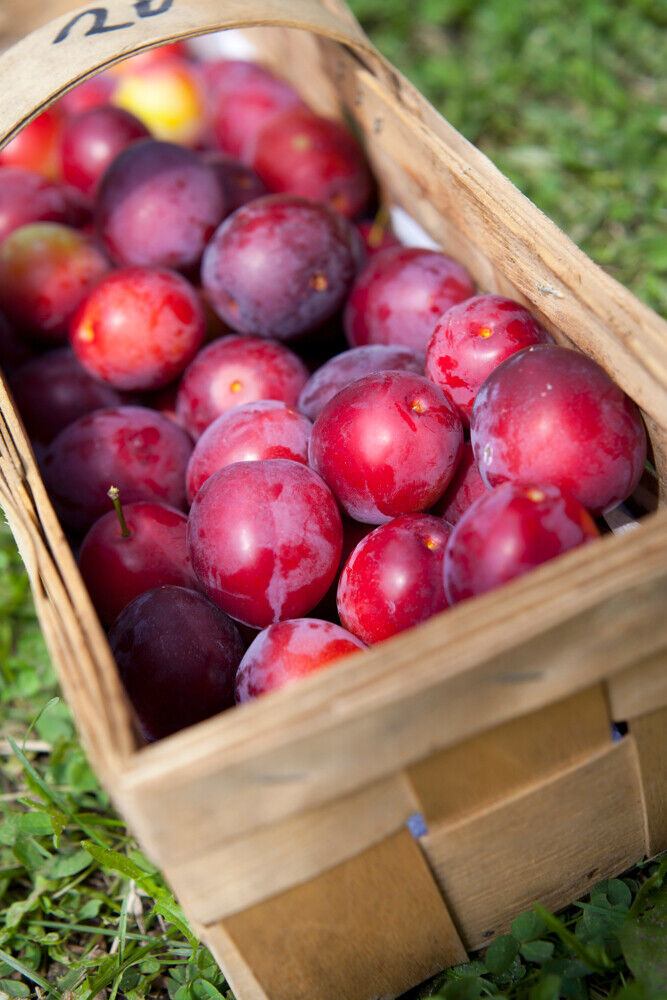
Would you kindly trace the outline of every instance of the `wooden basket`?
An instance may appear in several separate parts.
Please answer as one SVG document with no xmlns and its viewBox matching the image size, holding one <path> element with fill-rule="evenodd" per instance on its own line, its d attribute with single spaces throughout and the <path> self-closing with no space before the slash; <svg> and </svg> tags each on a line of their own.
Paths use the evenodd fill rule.
<svg viewBox="0 0 667 1000">
<path fill-rule="evenodd" d="M 28 441 L 4 383 L 0 383 L 0 499 L 30 574 L 39 619 L 91 762 L 148 855 L 162 868 L 240 1000 L 368 1000 L 396 995 L 489 941 L 537 899 L 556 908 L 585 892 L 591 884 L 667 847 L 667 511 L 655 511 L 635 529 L 575 551 L 506 586 L 287 689 L 203 723 L 149 747 L 139 748 L 111 653 L 37 470 Z M 0 57 L 0 140 L 5 141 L 54 98 L 96 70 L 144 47 L 221 28 L 249 27 L 266 60 L 295 83 L 309 82 L 305 97 L 319 110 L 356 120 L 386 201 L 403 207 L 470 270 L 482 290 L 504 292 L 525 303 L 558 338 L 595 358 L 640 405 L 649 431 L 658 489 L 643 493 L 657 507 L 667 488 L 667 325 L 600 270 L 438 114 L 373 48 L 346 7 L 337 0 L 146 0 L 134 3 L 114 1 L 43 26 Z M 611 721 L 627 723 L 627 734 L 613 742 Z"/>
</svg>

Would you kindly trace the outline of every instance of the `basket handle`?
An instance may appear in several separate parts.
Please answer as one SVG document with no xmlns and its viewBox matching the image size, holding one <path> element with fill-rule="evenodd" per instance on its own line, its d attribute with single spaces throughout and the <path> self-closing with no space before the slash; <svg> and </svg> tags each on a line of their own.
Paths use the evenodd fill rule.
<svg viewBox="0 0 667 1000">
<path fill-rule="evenodd" d="M 3 98 L 0 102 L 0 150 L 26 124 L 54 100 L 81 81 L 125 57 L 155 46 L 219 30 L 257 26 L 276 26 L 306 30 L 349 47 L 373 70 L 378 71 L 384 61 L 355 20 L 336 0 L 328 0 L 327 6 L 319 0 L 186 0 L 100 0 L 66 13 L 32 32 L 0 56 L 0 78 Z"/>
</svg>

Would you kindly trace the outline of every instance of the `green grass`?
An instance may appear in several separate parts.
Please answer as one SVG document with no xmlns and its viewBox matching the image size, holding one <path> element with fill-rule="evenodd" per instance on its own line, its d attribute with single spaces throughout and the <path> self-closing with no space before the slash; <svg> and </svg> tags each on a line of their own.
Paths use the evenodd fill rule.
<svg viewBox="0 0 667 1000">
<path fill-rule="evenodd" d="M 529 198 L 560 225 L 587 253 L 653 308 L 667 313 L 667 6 L 663 0 L 422 0 L 353 0 L 351 5 L 380 49 L 405 73 L 459 131 L 481 148 Z"/>
<path fill-rule="evenodd" d="M 353 6 L 379 46 L 469 139 L 477 143 L 524 192 L 562 226 L 592 256 L 653 307 L 664 310 L 666 303 L 667 88 L 664 75 L 667 8 L 652 0 L 630 2 L 518 0 L 355 0 Z M 191 938 L 184 918 L 158 874 L 140 853 L 91 773 L 56 685 L 30 599 L 27 581 L 6 526 L 0 528 L 0 698 L 3 722 L 0 763 L 0 995 L 88 1000 L 94 997 L 194 1000 L 232 996 L 209 954 Z M 591 897 L 568 909 L 557 922 L 547 914 L 525 916 L 479 960 L 450 971 L 418 995 L 463 1000 L 492 996 L 531 1000 L 617 996 L 627 1000 L 667 998 L 667 971 L 659 956 L 667 954 L 667 864 L 652 863 L 596 888 Z"/>
</svg>

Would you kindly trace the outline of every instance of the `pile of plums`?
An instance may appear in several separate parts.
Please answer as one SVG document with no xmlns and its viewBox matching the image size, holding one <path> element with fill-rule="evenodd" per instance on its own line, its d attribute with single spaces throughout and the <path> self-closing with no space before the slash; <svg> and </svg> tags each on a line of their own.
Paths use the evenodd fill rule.
<svg viewBox="0 0 667 1000">
<path fill-rule="evenodd" d="M 485 592 L 599 535 L 596 518 L 628 497 L 638 483 L 646 460 L 646 437 L 638 409 L 595 361 L 556 344 L 523 305 L 496 294 L 478 294 L 466 268 L 442 252 L 400 245 L 380 208 L 364 151 L 348 128 L 311 111 L 292 87 L 257 64 L 226 59 L 200 64 L 179 44 L 141 55 L 77 87 L 25 128 L 0 155 L 0 358 L 57 513 L 78 555 L 80 570 L 105 628 L 143 735 L 150 741 L 277 688 Z"/>
</svg>

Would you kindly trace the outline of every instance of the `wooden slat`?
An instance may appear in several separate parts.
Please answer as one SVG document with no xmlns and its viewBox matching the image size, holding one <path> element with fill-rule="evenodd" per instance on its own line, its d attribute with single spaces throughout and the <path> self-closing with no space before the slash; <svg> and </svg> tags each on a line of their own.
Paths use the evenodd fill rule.
<svg viewBox="0 0 667 1000">
<path fill-rule="evenodd" d="M 223 924 L 219 922 L 208 926 L 194 924 L 193 928 L 198 938 L 209 948 L 222 971 L 237 1000 L 271 1000 L 259 984 L 245 958 L 227 932 Z"/>
<path fill-rule="evenodd" d="M 667 511 L 647 518 L 639 529 L 619 537 L 611 535 L 544 565 L 535 572 L 473 602 L 464 603 L 425 624 L 301 682 L 297 689 L 280 691 L 148 747 L 130 761 L 117 790 L 122 807 L 153 856 L 178 861 L 182 837 L 172 818 L 180 810 L 193 819 L 190 849 L 199 851 L 358 789 L 446 747 L 595 684 L 667 644 L 667 564 L 663 558 L 667 541 Z"/>
<path fill-rule="evenodd" d="M 466 954 L 420 850 L 408 831 L 401 832 L 314 880 L 222 922 L 223 929 L 241 953 L 269 1000 L 365 1000 L 394 997 L 448 965 L 465 960 Z M 217 929 L 209 926 L 206 937 L 215 948 Z"/>
<path fill-rule="evenodd" d="M 401 829 L 409 817 L 418 810 L 419 805 L 406 778 L 400 772 L 355 794 L 338 799 L 318 809 L 304 813 L 227 842 L 205 853 L 190 851 L 182 862 L 169 864 L 169 879 L 181 902 L 198 922 L 209 923 L 231 915 L 311 879 L 349 859 Z M 212 871 L 224 873 L 220 879 L 212 882 Z M 187 841 L 187 829 L 181 833 Z"/>
<path fill-rule="evenodd" d="M 508 930 L 512 918 L 539 901 L 553 910 L 582 895 L 598 880 L 618 874 L 641 858 L 645 852 L 645 828 L 635 745 L 629 737 L 534 788 L 457 824 L 444 824 L 420 840 L 468 949 L 480 948 L 493 937 Z"/>
<path fill-rule="evenodd" d="M 51 604 L 53 626 L 60 634 L 59 642 L 70 647 L 70 653 L 62 660 L 56 659 L 59 676 L 73 710 L 78 729 L 91 760 L 107 785 L 113 785 L 121 761 L 129 756 L 139 744 L 132 723 L 131 711 L 103 630 L 77 567 L 73 554 L 48 497 L 24 428 L 13 407 L 7 384 L 0 372 L 0 467 L 4 488 L 0 494 L 0 503 L 12 525 L 23 525 L 17 529 L 34 551 L 34 572 L 30 574 L 31 586 L 38 610 L 46 597 Z"/>
<path fill-rule="evenodd" d="M 646 817 L 647 837 L 647 853 L 652 856 L 661 852 L 667 850 L 667 708 L 664 707 L 633 719 L 630 724 L 630 730 L 636 743 L 638 752 Z"/>
<path fill-rule="evenodd" d="M 611 725 L 603 687 L 599 686 L 516 719 L 432 756 L 408 769 L 407 773 L 421 805 L 421 811 L 428 824 L 445 820 L 453 822 L 538 782 L 611 742 Z"/>
<path fill-rule="evenodd" d="M 607 684 L 609 701 L 613 719 L 617 721 L 627 721 L 647 713 L 667 706 L 667 649 L 662 649 L 638 662 L 628 669 L 610 678 Z"/>
</svg>

